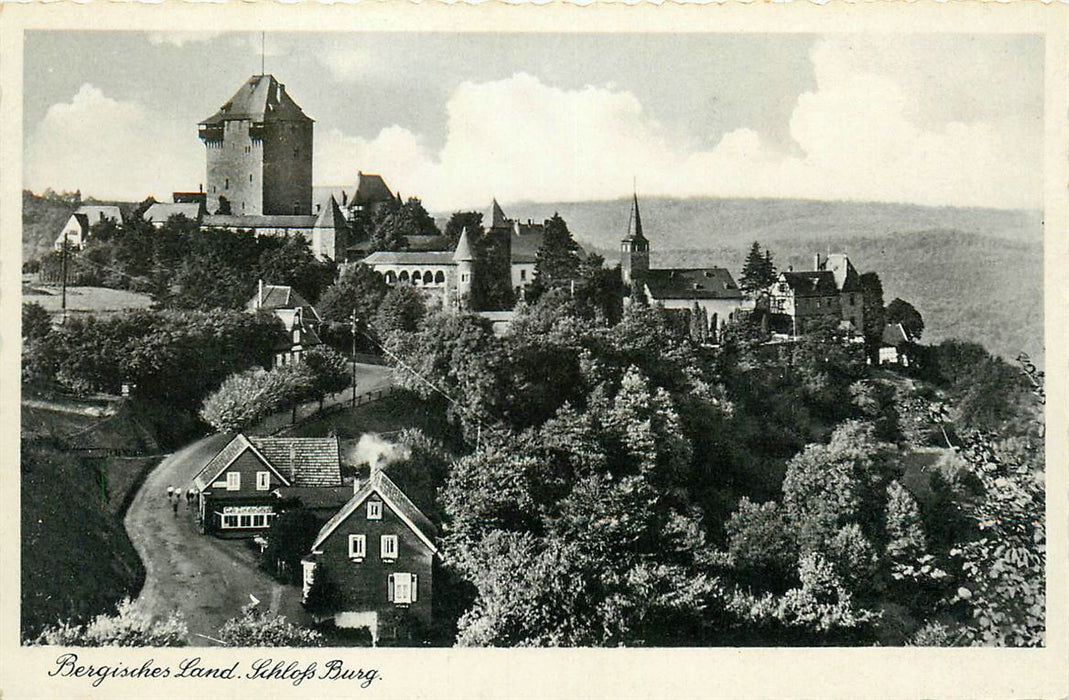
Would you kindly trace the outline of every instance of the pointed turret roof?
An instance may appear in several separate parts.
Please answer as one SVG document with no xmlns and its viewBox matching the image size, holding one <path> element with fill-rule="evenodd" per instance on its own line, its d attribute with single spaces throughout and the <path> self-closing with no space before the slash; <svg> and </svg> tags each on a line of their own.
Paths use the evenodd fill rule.
<svg viewBox="0 0 1069 700">
<path fill-rule="evenodd" d="M 271 75 L 254 75 L 240 87 L 231 99 L 227 102 L 213 115 L 202 122 L 203 125 L 211 125 L 233 120 L 250 120 L 255 122 L 274 121 L 312 121 L 293 100 L 288 94 L 284 86 Z"/>
<path fill-rule="evenodd" d="M 510 228 L 510 223 L 495 197 L 492 202 L 491 223 L 490 228 L 496 229 L 501 228 Z"/>
<path fill-rule="evenodd" d="M 337 229 L 345 227 L 345 220 L 337 201 L 332 193 L 328 200 L 322 208 L 315 223 L 315 228 L 327 228 Z"/>
<path fill-rule="evenodd" d="M 633 202 L 628 227 L 627 240 L 645 240 L 642 228 L 640 213 L 636 191 L 633 195 Z"/>
<path fill-rule="evenodd" d="M 469 241 L 467 227 L 464 227 L 457 244 L 453 256 L 453 262 L 469 262 L 474 261 L 474 258 Z"/>
</svg>

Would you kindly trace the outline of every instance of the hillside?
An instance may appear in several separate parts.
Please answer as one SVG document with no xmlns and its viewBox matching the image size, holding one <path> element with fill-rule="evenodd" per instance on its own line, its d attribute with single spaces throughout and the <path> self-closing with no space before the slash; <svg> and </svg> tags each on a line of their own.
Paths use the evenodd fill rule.
<svg viewBox="0 0 1069 700">
<path fill-rule="evenodd" d="M 884 284 L 885 304 L 897 296 L 909 301 L 920 311 L 927 325 L 923 341 L 934 342 L 953 337 L 977 342 L 1011 361 L 1022 350 L 1043 362 L 1043 221 L 1039 212 L 924 207 L 901 204 L 760 200 L 662 199 L 640 200 L 644 231 L 651 242 L 653 265 L 663 267 L 717 265 L 726 267 L 737 277 L 750 244 L 756 240 L 771 250 L 778 268 L 811 269 L 813 253 L 846 251 L 859 271 L 876 271 Z M 558 210 L 581 243 L 602 253 L 610 263 L 618 260 L 617 246 L 628 221 L 630 201 L 522 204 L 505 207 L 510 217 L 540 219 Z"/>
<path fill-rule="evenodd" d="M 80 195 L 67 193 L 59 194 L 48 190 L 43 196 L 24 190 L 22 216 L 23 220 L 22 241 L 22 249 L 23 261 L 35 260 L 52 250 L 61 229 L 80 204 Z M 87 199 L 84 204 L 117 204 L 126 216 L 136 205 L 131 203 Z"/>
</svg>

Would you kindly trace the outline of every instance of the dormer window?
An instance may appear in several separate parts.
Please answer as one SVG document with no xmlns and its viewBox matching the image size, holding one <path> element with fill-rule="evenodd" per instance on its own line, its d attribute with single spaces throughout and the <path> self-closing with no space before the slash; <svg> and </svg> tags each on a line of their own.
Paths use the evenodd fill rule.
<svg viewBox="0 0 1069 700">
<path fill-rule="evenodd" d="M 381 520 L 382 516 L 382 501 L 372 500 L 367 502 L 367 520 Z"/>
</svg>

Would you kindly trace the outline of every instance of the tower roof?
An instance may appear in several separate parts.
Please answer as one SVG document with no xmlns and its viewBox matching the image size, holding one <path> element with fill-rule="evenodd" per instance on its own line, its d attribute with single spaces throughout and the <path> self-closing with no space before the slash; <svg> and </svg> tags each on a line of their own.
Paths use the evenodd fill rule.
<svg viewBox="0 0 1069 700">
<path fill-rule="evenodd" d="M 395 198 L 389 189 L 381 175 L 358 171 L 357 181 L 352 200 L 354 204 L 369 204 L 389 201 Z"/>
<path fill-rule="evenodd" d="M 322 208 L 315 223 L 315 228 L 331 228 L 336 230 L 345 226 L 345 220 L 340 208 L 333 194 L 331 194 L 328 200 Z"/>
<path fill-rule="evenodd" d="M 473 253 L 469 241 L 467 227 L 464 227 L 461 234 L 454 252 L 453 257 L 454 262 L 460 262 L 465 261 L 469 262 L 474 261 Z"/>
<path fill-rule="evenodd" d="M 249 120 L 257 122 L 274 121 L 312 121 L 293 100 L 288 94 L 284 86 L 271 75 L 254 75 L 240 87 L 230 100 L 223 105 L 216 113 L 202 122 L 203 125 L 211 125 L 233 120 Z"/>
<path fill-rule="evenodd" d="M 632 207 L 628 225 L 627 240 L 646 240 L 643 233 L 639 207 L 637 197 L 637 193 L 634 193 Z"/>
<path fill-rule="evenodd" d="M 506 228 L 510 227 L 510 223 L 496 199 L 495 197 L 492 202 L 491 223 L 490 228 L 496 229 L 499 228 Z"/>
</svg>

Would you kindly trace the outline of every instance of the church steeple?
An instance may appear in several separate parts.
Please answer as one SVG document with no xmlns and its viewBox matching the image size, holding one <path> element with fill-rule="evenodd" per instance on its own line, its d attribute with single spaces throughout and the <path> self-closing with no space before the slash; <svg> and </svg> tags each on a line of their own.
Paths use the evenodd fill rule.
<svg viewBox="0 0 1069 700">
<path fill-rule="evenodd" d="M 636 191 L 633 195 L 632 206 L 628 226 L 627 235 L 621 242 L 621 273 L 624 284 L 630 286 L 635 281 L 641 281 L 649 269 L 649 242 L 645 237 L 643 232 L 640 212 Z"/>
</svg>

